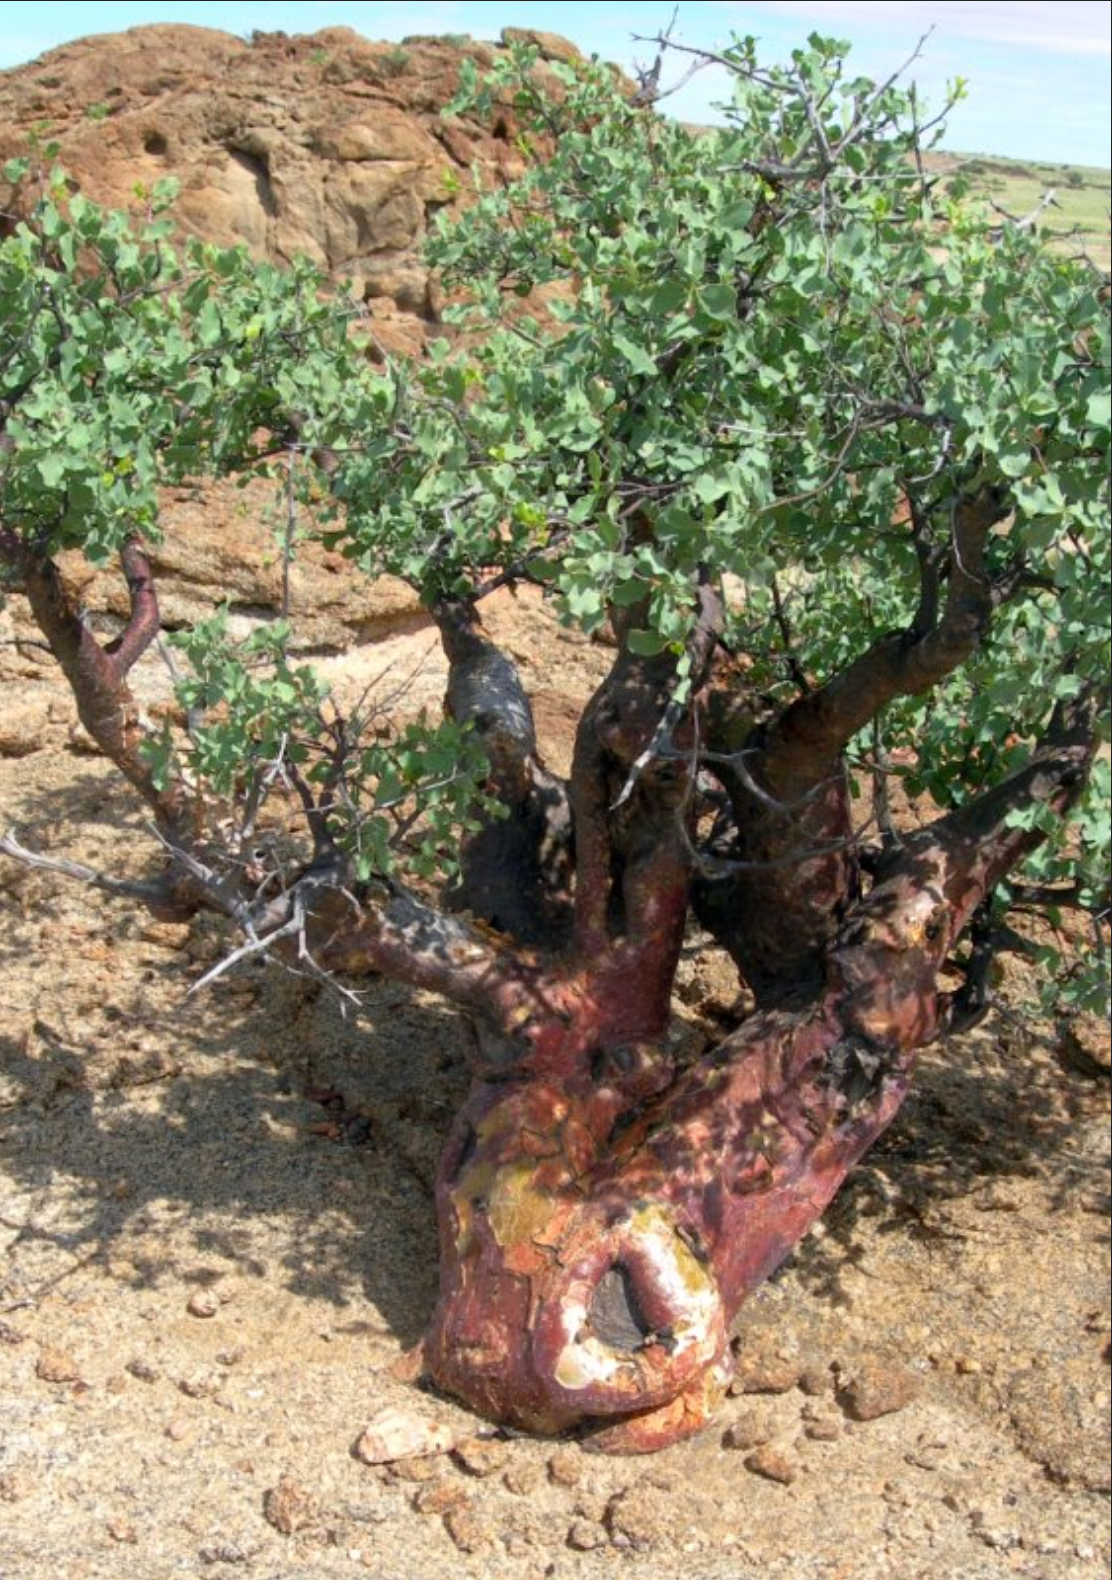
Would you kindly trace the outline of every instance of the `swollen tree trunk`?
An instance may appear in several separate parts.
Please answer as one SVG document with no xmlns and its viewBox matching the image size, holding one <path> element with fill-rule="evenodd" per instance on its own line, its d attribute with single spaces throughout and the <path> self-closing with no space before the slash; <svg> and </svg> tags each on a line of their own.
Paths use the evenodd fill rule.
<svg viewBox="0 0 1112 1580">
<path fill-rule="evenodd" d="M 841 756 L 849 739 L 889 698 L 934 684 L 975 647 L 991 598 L 977 557 L 998 505 L 983 499 L 955 512 L 957 549 L 942 610 L 929 595 L 912 630 L 881 641 L 853 665 L 735 743 L 698 736 L 692 705 L 678 706 L 675 656 L 635 656 L 623 638 L 642 610 L 618 620 L 619 654 L 580 722 L 569 787 L 548 774 L 538 756 L 529 706 L 514 666 L 487 640 L 472 606 L 443 606 L 436 615 L 449 661 L 448 709 L 485 743 L 491 793 L 509 810 L 464 841 L 455 915 L 442 913 L 389 879 L 357 883 L 329 834 L 328 786 L 296 781 L 318 857 L 276 895 L 239 891 L 192 834 L 188 796 L 158 787 L 147 767 L 126 674 L 158 627 L 154 589 L 138 548 L 125 554 L 133 618 L 116 644 L 97 644 L 51 565 L 24 564 L 28 596 L 93 736 L 144 796 L 176 858 L 174 887 L 131 886 L 148 905 L 191 886 L 191 902 L 222 909 L 246 931 L 248 944 L 321 971 L 378 972 L 444 995 L 472 1014 L 479 1028 L 471 1093 L 454 1125 L 436 1178 L 442 1290 L 415 1365 L 489 1418 L 545 1434 L 579 1429 L 600 1449 L 640 1453 L 678 1440 L 705 1425 L 730 1375 L 729 1327 L 741 1302 L 790 1252 L 903 1101 L 918 1048 L 946 1030 L 956 1007 L 938 987 L 940 967 L 979 906 L 1042 835 L 1015 825 L 1014 813 L 1039 803 L 1064 816 L 1092 760 L 1094 709 L 1086 698 L 1059 710 L 1029 764 L 999 786 L 887 851 L 867 888 L 854 850 Z M 677 1072 L 665 1050 L 673 980 L 692 900 L 757 989 L 758 1011 L 708 1056 Z M 700 844 L 699 760 L 716 772 L 734 816 L 724 866 L 692 885 Z M 704 587 L 691 653 L 693 696 L 710 692 L 720 608 Z"/>
<path fill-rule="evenodd" d="M 655 998 L 632 957 L 623 973 L 617 952 L 598 968 L 537 981 L 533 994 L 529 1052 L 515 1072 L 477 1081 L 445 1152 L 437 1184 L 442 1264 L 441 1295 L 422 1356 L 434 1381 L 494 1419 L 542 1433 L 584 1428 L 600 1449 L 641 1453 L 673 1442 L 704 1426 L 729 1377 L 728 1328 L 743 1298 L 778 1265 L 822 1212 L 854 1163 L 889 1123 L 906 1094 L 917 1049 L 946 1029 L 950 1003 L 937 984 L 941 965 L 978 904 L 1037 837 L 1008 826 L 1008 812 L 1037 801 L 1064 812 L 1092 756 L 1091 719 L 1082 710 L 1060 718 L 1033 762 L 1003 786 L 937 823 L 890 856 L 867 896 L 855 905 L 826 950 L 822 985 L 799 1002 L 759 1012 L 693 1068 L 672 1079 L 641 1007 Z"/>
</svg>

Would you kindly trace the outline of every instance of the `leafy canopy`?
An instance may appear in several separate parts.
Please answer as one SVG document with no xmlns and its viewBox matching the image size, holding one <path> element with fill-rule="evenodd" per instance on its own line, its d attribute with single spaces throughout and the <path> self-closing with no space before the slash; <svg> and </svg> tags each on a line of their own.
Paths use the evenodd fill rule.
<svg viewBox="0 0 1112 1580">
<path fill-rule="evenodd" d="M 465 60 L 452 115 L 484 115 L 497 100 L 517 117 L 523 175 L 440 222 L 428 253 L 454 297 L 459 336 L 433 344 L 423 361 L 372 367 L 351 324 L 352 303 L 329 295 L 306 264 L 284 272 L 195 242 L 177 246 L 160 210 L 141 224 L 64 193 L 60 177 L 2 249 L 0 354 L 9 447 L 2 458 L 3 522 L 46 552 L 75 545 L 100 561 L 134 534 L 158 535 L 158 486 L 190 475 L 264 467 L 274 452 L 299 460 L 298 484 L 335 544 L 369 571 L 402 574 L 430 601 L 479 589 L 494 575 L 544 584 L 567 622 L 594 632 L 616 607 L 635 611 L 631 649 L 677 654 L 681 692 L 700 578 L 728 587 L 734 642 L 767 695 L 786 701 L 800 672 L 822 679 L 842 669 L 884 631 L 908 628 L 921 596 L 921 564 L 950 545 L 955 499 L 995 486 L 1013 510 L 990 540 L 985 574 L 1008 591 L 976 656 L 932 694 L 891 703 L 864 748 L 914 761 L 909 784 L 947 806 L 1019 765 L 1056 702 L 1090 683 L 1103 688 L 1106 740 L 1109 650 L 1109 306 L 1090 267 L 925 177 L 918 152 L 933 134 L 913 92 L 853 76 L 842 44 L 815 37 L 783 68 L 761 69 L 751 39 L 724 52 L 735 90 L 722 127 L 696 134 L 639 106 L 606 66 L 538 65 L 535 50 L 515 49 L 481 82 Z M 237 760 L 293 752 L 312 774 L 334 773 L 336 726 L 313 679 L 290 668 L 278 633 L 238 650 L 217 621 L 185 639 L 190 707 L 224 712 L 188 743 L 165 734 L 151 746 L 163 775 L 193 773 L 228 793 Z M 349 773 L 332 818 L 368 876 L 408 848 L 414 790 L 437 785 L 442 818 L 421 859 L 429 871 L 481 794 L 482 763 L 462 734 L 414 724 L 399 744 L 369 746 Z M 1101 759 L 1075 819 L 1032 859 L 1028 876 L 1076 886 L 1090 912 L 1107 903 L 1109 768 Z M 330 456 L 327 498 L 308 463 Z"/>
</svg>

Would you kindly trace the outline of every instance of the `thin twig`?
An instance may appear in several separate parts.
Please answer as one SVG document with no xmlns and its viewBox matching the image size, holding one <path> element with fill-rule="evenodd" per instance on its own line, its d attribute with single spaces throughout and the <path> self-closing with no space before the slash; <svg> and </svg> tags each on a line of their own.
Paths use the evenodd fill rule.
<svg viewBox="0 0 1112 1580">
<path fill-rule="evenodd" d="M 30 868 L 51 872 L 75 879 L 102 891 L 141 900 L 149 904 L 167 904 L 170 898 L 165 882 L 122 879 L 106 874 L 84 864 L 65 858 L 52 857 L 28 849 L 18 841 L 14 829 L 0 839 L 0 852 Z"/>
</svg>

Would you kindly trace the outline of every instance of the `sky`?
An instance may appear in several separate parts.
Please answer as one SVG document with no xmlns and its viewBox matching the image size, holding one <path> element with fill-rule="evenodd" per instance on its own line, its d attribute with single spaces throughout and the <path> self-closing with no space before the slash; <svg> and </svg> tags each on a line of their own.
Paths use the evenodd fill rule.
<svg viewBox="0 0 1112 1580">
<path fill-rule="evenodd" d="M 675 36 L 687 44 L 713 48 L 735 33 L 757 36 L 763 61 L 782 60 L 814 30 L 851 41 L 856 69 L 870 77 L 886 77 L 906 60 L 930 31 L 910 72 L 929 102 L 940 107 L 954 78 L 966 79 L 970 97 L 951 112 L 944 146 L 960 150 L 1108 167 L 1110 160 L 1110 0 L 795 0 L 680 0 Z M 350 26 L 371 39 L 397 39 L 409 34 L 468 33 L 477 38 L 495 38 L 506 24 L 560 32 L 585 50 L 630 68 L 637 62 L 649 65 L 656 51 L 633 35 L 652 36 L 667 27 L 676 0 L 611 0 L 608 4 L 532 0 L 417 0 L 411 4 L 355 0 L 61 0 L 0 0 L 0 70 L 23 63 L 72 38 L 155 22 L 186 22 L 247 36 L 254 30 L 310 33 L 327 26 Z M 664 108 L 686 120 L 712 120 L 714 103 L 723 97 L 724 74 L 715 67 L 694 77 Z"/>
</svg>

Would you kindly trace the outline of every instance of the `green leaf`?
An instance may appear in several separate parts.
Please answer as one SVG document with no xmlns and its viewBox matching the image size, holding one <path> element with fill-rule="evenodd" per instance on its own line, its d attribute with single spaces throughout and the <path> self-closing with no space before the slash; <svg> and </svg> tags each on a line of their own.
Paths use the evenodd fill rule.
<svg viewBox="0 0 1112 1580">
<path fill-rule="evenodd" d="M 736 317 L 737 287 L 722 283 L 713 283 L 702 287 L 698 294 L 699 305 L 708 316 L 717 320 L 728 320 Z"/>
<path fill-rule="evenodd" d="M 617 333 L 612 336 L 613 345 L 634 373 L 651 376 L 655 376 L 658 372 L 656 360 L 642 347 L 623 334 Z"/>
</svg>

